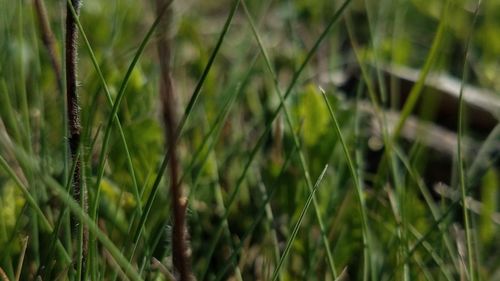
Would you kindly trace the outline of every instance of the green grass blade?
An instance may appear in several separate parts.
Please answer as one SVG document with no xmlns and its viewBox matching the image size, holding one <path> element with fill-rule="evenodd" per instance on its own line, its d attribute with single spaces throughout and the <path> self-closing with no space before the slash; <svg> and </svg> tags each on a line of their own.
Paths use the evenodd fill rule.
<svg viewBox="0 0 500 281">
<path fill-rule="evenodd" d="M 314 196 L 327 170 L 328 166 L 329 165 L 325 165 L 325 166 L 309 194 L 309 195 L 297 221 L 287 242 L 283 253 L 276 268 L 275 268 L 272 279 L 274 281 L 278 280 L 280 271 L 282 266 L 290 251 L 293 243 L 294 242 L 302 222 L 309 207 L 313 201 Z"/>
<path fill-rule="evenodd" d="M 472 241 L 472 231 L 469 211 L 466 204 L 467 192 L 467 183 L 462 145 L 462 141 L 464 133 L 464 99 L 463 101 L 465 83 L 468 77 L 467 65 L 467 61 L 469 57 L 469 49 L 471 44 L 471 40 L 474 29 L 472 29 L 468 37 L 467 43 L 465 51 L 465 56 L 463 68 L 462 79 L 460 88 L 459 99 L 458 125 L 457 142 L 458 172 L 461 197 L 463 214 L 464 216 L 464 222 L 467 250 L 468 274 L 468 278 L 470 281 L 474 281 L 476 276 L 474 268 L 474 255 Z M 472 26 L 474 28 L 481 4 L 481 0 L 478 0 L 473 19 Z"/>
<path fill-rule="evenodd" d="M 187 106 L 178 128 L 179 134 L 177 135 L 181 135 L 182 131 L 190 116 L 198 98 L 201 93 L 201 89 L 214 62 L 230 27 L 240 0 L 236 0 L 227 18 L 222 31 L 218 39 L 215 47 L 205 68 L 201 77 Z M 134 250 L 131 252 L 133 253 L 142 232 L 155 198 L 157 194 L 160 182 L 168 164 L 169 152 L 167 151 L 158 170 L 158 172 L 152 187 L 145 206 L 144 211 L 134 232 L 133 239 Z"/>
<path fill-rule="evenodd" d="M 211 54 L 206 66 L 203 71 L 201 76 L 196 86 L 192 96 L 186 108 L 180 123 L 180 128 L 182 128 L 184 123 L 187 121 L 201 93 L 201 90 L 213 64 L 217 56 L 228 31 L 241 0 L 235 0 L 223 27 L 220 35 L 212 53 Z"/>
<path fill-rule="evenodd" d="M 290 131 L 292 132 L 295 146 L 298 150 L 299 156 L 305 179 L 309 189 L 311 190 L 312 186 L 309 169 L 305 160 L 305 158 L 300 148 L 299 138 L 295 132 L 293 122 L 292 124 L 292 119 L 280 89 L 279 83 L 268 54 L 264 47 L 258 31 L 256 27 L 245 3 L 245 1 L 242 1 L 243 6 L 254 36 L 258 44 L 260 50 L 263 55 L 269 73 L 272 77 L 276 91 L 283 109 Z M 328 262 L 333 278 L 336 279 L 337 277 L 334 260 L 326 234 L 324 223 L 320 213 L 318 204 L 316 199 L 314 197 L 313 204 L 320 228 L 322 239 L 327 255 Z M 349 3 L 346 0 L 344 7 Z"/>
<path fill-rule="evenodd" d="M 280 104 L 267 121 L 264 132 L 259 137 L 255 145 L 251 151 L 245 164 L 242 172 L 238 179 L 235 187 L 230 194 L 226 204 L 226 209 L 230 210 L 233 203 L 234 203 L 249 169 L 254 159 L 264 142 L 265 138 L 271 130 L 272 124 L 279 114 L 283 106 L 283 103 Z M 283 97 L 284 102 L 289 97 L 292 91 L 303 71 L 319 47 L 321 43 L 329 33 L 333 26 L 337 23 L 347 6 L 352 0 L 347 0 L 337 11 L 330 20 L 319 37 L 318 37 L 313 46 L 308 52 L 305 58 L 295 73 Z M 217 244 L 222 232 L 222 227 L 219 227 L 211 243 L 212 247 Z M 227 218 L 228 214 L 227 212 L 223 217 Z M 211 259 L 211 255 L 207 258 Z"/>
<path fill-rule="evenodd" d="M 438 57 L 439 51 L 441 50 L 441 46 L 444 39 L 447 25 L 448 17 L 448 9 L 450 1 L 446 0 L 443 8 L 440 22 L 429 53 L 427 57 L 421 72 L 419 78 L 412 88 L 404 105 L 401 111 L 400 118 L 398 121 L 393 133 L 393 139 L 397 139 L 399 136 L 407 118 L 408 118 L 416 105 L 419 98 L 422 92 L 423 87 L 426 79 L 431 69 Z"/>
<path fill-rule="evenodd" d="M 237 245 L 231 255 L 227 260 L 224 266 L 215 279 L 217 281 L 222 280 L 227 271 L 232 266 L 236 263 L 237 256 L 239 255 L 242 250 L 244 246 L 245 240 L 249 238 L 253 233 L 264 217 L 266 212 L 265 206 L 270 205 L 271 200 L 278 189 L 277 186 L 281 179 L 282 180 L 289 165 L 293 157 L 296 152 L 296 148 L 293 147 L 282 166 L 281 170 L 275 182 L 274 186 L 267 195 L 265 199 L 261 204 L 258 209 L 259 211 L 256 215 L 254 220 L 252 224 L 246 232 L 241 236 L 239 245 Z M 210 257 L 212 255 L 207 255 Z"/>
<path fill-rule="evenodd" d="M 230 91 L 230 95 L 220 110 L 209 130 L 204 137 L 201 143 L 193 155 L 192 160 L 183 173 L 183 175 L 180 181 L 184 182 L 185 178 L 190 174 L 196 164 L 198 163 L 197 172 L 194 177 L 193 183 L 190 189 L 188 198 L 190 198 L 192 190 L 196 190 L 199 177 L 201 175 L 203 168 L 207 161 L 218 139 L 223 126 L 235 102 L 243 93 L 251 77 L 254 70 L 254 66 L 257 60 L 258 56 L 255 56 L 251 63 L 249 64 L 248 69 L 244 75 L 237 74 L 234 80 L 238 81 L 237 85 L 233 87 L 227 87 Z M 236 89 L 234 92 L 233 88 Z"/>
<path fill-rule="evenodd" d="M 133 265 L 129 263 L 119 250 L 107 235 L 102 232 L 90 216 L 84 212 L 80 205 L 65 191 L 63 187 L 52 178 L 44 175 L 43 180 L 47 185 L 67 206 L 74 215 L 84 224 L 88 226 L 89 230 L 102 244 L 111 254 L 115 260 L 120 266 L 131 280 L 138 281 L 142 280 L 142 279 L 135 269 Z"/>
<path fill-rule="evenodd" d="M 3 78 L 0 82 L 0 112 L 2 112 L 1 117 L 4 122 L 6 128 L 8 133 L 13 137 L 13 140 L 19 143 L 21 142 L 21 137 L 19 132 L 18 123 L 14 114 L 13 109 L 14 107 L 9 96 L 9 95 L 5 81 Z"/>
<path fill-rule="evenodd" d="M 0 155 L 0 165 L 7 173 L 14 182 L 20 189 L 28 203 L 30 207 L 34 210 L 41 220 L 42 226 L 46 231 L 52 232 L 53 228 L 51 224 L 42 211 L 39 206 L 26 187 L 12 169 L 7 162 L 4 157 Z M 71 263 L 71 258 L 68 254 L 60 242 L 57 245 L 58 249 L 64 258 L 67 263 Z"/>
<path fill-rule="evenodd" d="M 371 249 L 372 247 L 371 242 L 370 229 L 367 216 L 365 198 L 357 172 L 357 169 L 350 155 L 349 149 L 342 134 L 339 123 L 335 115 L 331 105 L 326 94 L 324 90 L 320 88 L 321 93 L 328 108 L 329 113 L 336 133 L 338 137 L 342 147 L 355 187 L 359 205 L 361 212 L 361 217 L 363 228 L 363 242 L 365 245 L 364 249 L 365 255 L 365 263 L 371 264 Z"/>
<path fill-rule="evenodd" d="M 441 213 L 432 196 L 432 193 L 419 176 L 417 171 L 412 167 L 409 159 L 403 153 L 399 148 L 395 147 L 395 153 L 409 174 L 411 180 L 413 180 L 417 186 L 429 209 L 435 222 L 438 221 L 441 216 Z M 444 242 L 450 257 L 458 271 L 459 263 L 456 257 L 457 255 L 453 249 L 452 241 L 449 239 L 447 231 L 441 224 L 437 224 L 437 226 Z"/>
</svg>

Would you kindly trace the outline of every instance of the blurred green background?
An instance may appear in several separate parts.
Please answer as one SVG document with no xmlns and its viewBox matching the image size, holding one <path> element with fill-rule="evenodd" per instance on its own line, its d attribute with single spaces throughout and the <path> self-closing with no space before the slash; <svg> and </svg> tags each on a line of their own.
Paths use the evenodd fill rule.
<svg viewBox="0 0 500 281">
<path fill-rule="evenodd" d="M 201 94 L 185 126 L 179 145 L 184 190 L 189 199 L 188 216 L 193 271 L 197 279 L 270 280 L 310 194 L 301 164 L 304 159 L 313 184 L 328 163 L 328 168 L 316 193 L 317 208 L 309 208 L 291 245 L 290 254 L 279 271 L 281 280 L 335 280 L 322 238 L 327 240 L 333 256 L 335 273 L 345 280 L 465 280 L 471 276 L 478 280 L 500 280 L 498 191 L 499 173 L 495 156 L 477 160 L 484 164 L 481 172 L 467 179 L 471 203 L 470 212 L 473 255 L 467 255 L 463 211 L 458 195 L 443 196 L 434 189 L 440 181 L 448 191 L 459 194 L 459 162 L 455 155 L 435 153 L 435 148 L 418 137 L 398 139 L 390 146 L 383 137 L 376 137 L 371 124 L 374 118 L 356 105 L 363 102 L 374 107 L 367 85 L 372 85 L 380 100 L 380 108 L 398 113 L 401 77 L 394 73 L 386 79 L 385 67 L 399 65 L 422 71 L 441 22 L 445 29 L 430 70 L 496 94 L 500 88 L 500 1 L 483 1 L 473 25 L 476 1 L 385 0 L 371 1 L 351 1 L 301 73 L 286 103 L 293 125 L 292 129 L 283 111 L 273 122 L 273 114 L 281 102 L 242 5 L 239 6 L 201 90 Z M 0 153 L 15 173 L 20 177 L 49 221 L 55 226 L 65 206 L 41 178 L 48 175 L 64 187 L 72 164 L 66 160 L 65 98 L 59 91 L 50 59 L 42 41 L 33 1 L 0 1 Z M 91 201 L 100 187 L 99 211 L 95 223 L 125 254 L 131 246 L 129 237 L 138 223 L 137 202 L 125 152 L 118 130 L 113 127 L 101 185 L 95 186 L 104 132 L 111 110 L 89 52 L 80 36 L 78 70 L 85 180 Z M 294 74 L 343 2 L 339 1 L 275 0 L 245 1 L 268 54 L 282 93 L 293 82 Z M 133 71 L 118 113 L 124 132 L 144 207 L 165 153 L 164 125 L 161 121 L 158 92 L 159 72 L 155 33 Z M 21 280 L 75 279 L 72 266 L 60 261 L 50 244 L 55 237 L 40 226 L 40 220 L 7 170 L 0 168 L 0 266 L 11 281 L 22 256 Z M 154 1 L 109 1 L 83 0 L 80 20 L 114 100 L 138 47 L 156 17 Z M 171 68 L 178 102 L 178 116 L 182 116 L 213 51 L 234 1 L 174 1 L 172 24 L 173 56 Z M 135 254 L 129 261 L 148 280 L 165 280 L 155 259 L 172 272 L 170 236 L 171 214 L 168 187 L 168 175 L 162 181 Z M 48 19 L 55 36 L 59 58 L 63 65 L 65 1 L 46 0 Z M 113 280 L 120 271 L 101 245 L 92 255 L 89 279 Z M 364 201 L 361 207 L 349 165 L 320 88 L 324 90 L 338 120 L 361 185 Z M 440 103 L 436 89 L 424 87 L 422 94 L 423 103 L 412 116 L 440 126 L 434 104 Z M 493 138 L 493 149 L 498 155 L 498 135 L 465 127 L 465 136 L 477 144 L 477 150 L 492 143 L 485 138 Z M 363 244 L 362 208 L 366 211 L 371 240 L 368 246 Z M 64 221 L 57 235 L 71 249 L 71 231 Z M 268 123 L 270 127 L 247 170 L 246 164 Z M 475 159 L 474 153 L 465 153 L 466 172 Z M 302 161 L 294 142 L 294 136 L 299 138 Z M 474 272 L 468 272 L 468 261 L 472 256 Z M 443 129 L 458 137 L 456 127 Z M 363 258 L 367 246 L 370 250 L 369 262 Z M 320 227 L 315 212 L 321 215 L 324 231 Z M 388 146 L 394 158 L 383 157 Z M 29 237 L 25 252 L 22 246 L 24 237 Z M 463 79 L 464 63 L 468 76 Z M 469 43 L 468 60 L 464 55 Z M 429 167 L 435 172 L 430 178 Z"/>
</svg>

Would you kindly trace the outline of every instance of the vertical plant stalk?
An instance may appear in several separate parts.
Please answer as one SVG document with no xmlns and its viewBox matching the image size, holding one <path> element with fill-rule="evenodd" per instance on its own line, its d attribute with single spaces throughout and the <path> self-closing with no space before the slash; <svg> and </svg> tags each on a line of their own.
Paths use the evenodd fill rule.
<svg viewBox="0 0 500 281">
<path fill-rule="evenodd" d="M 472 23 L 472 27 L 467 39 L 467 43 L 465 47 L 464 61 L 462 75 L 462 80 L 459 95 L 458 127 L 457 140 L 457 157 L 459 181 L 463 211 L 465 233 L 467 250 L 467 255 L 468 273 L 467 271 L 468 280 L 472 281 L 476 280 L 476 275 L 474 265 L 473 238 L 473 233 L 469 211 L 466 202 L 468 186 L 467 187 L 466 170 L 463 152 L 464 121 L 464 89 L 468 76 L 468 72 L 467 63 L 470 56 L 469 52 L 476 22 L 481 4 L 482 0 L 478 0 L 475 9 Z"/>
<path fill-rule="evenodd" d="M 41 38 L 44 45 L 48 53 L 51 65 L 52 65 L 57 81 L 58 89 L 62 95 L 64 93 L 62 77 L 61 63 L 60 63 L 54 34 L 50 26 L 48 18 L 47 13 L 43 0 L 34 0 L 34 5 L 40 31 Z"/>
<path fill-rule="evenodd" d="M 165 17 L 162 19 L 160 31 L 158 35 L 157 48 L 160 66 L 160 98 L 162 109 L 162 116 L 165 128 L 166 146 L 167 151 L 170 151 L 169 159 L 170 163 L 169 169 L 170 177 L 170 192 L 172 200 L 173 225 L 172 232 L 172 253 L 174 266 L 181 281 L 193 280 L 190 263 L 190 251 L 188 241 L 188 234 L 186 224 L 186 214 L 187 200 L 182 191 L 182 184 L 179 180 L 179 161 L 176 146 L 179 135 L 177 130 L 178 122 L 175 110 L 176 108 L 176 103 L 172 79 L 170 71 L 172 39 L 170 34 L 173 12 L 171 2 L 174 0 L 156 0 L 156 11 L 162 11 L 164 6 L 168 6 Z"/>
<path fill-rule="evenodd" d="M 85 213 L 88 213 L 88 205 L 86 192 L 82 183 L 82 174 L 81 155 L 78 151 L 80 146 L 81 127 L 80 120 L 80 113 L 77 90 L 77 75 L 76 71 L 77 63 L 77 42 L 78 32 L 76 20 L 72 13 L 72 8 L 68 2 L 67 6 L 65 51 L 66 61 L 66 86 L 67 104 L 68 126 L 69 134 L 68 139 L 71 155 L 71 159 L 75 165 L 75 169 L 72 178 L 72 189 L 73 197 L 80 205 Z M 84 277 L 86 269 L 86 262 L 88 251 L 88 227 L 85 225 L 80 225 L 77 219 L 73 217 L 72 225 L 78 236 L 78 249 L 79 255 L 77 267 L 81 277 Z M 76 12 L 76 16 L 78 16 L 81 4 L 81 0 L 71 0 L 71 4 Z"/>
</svg>

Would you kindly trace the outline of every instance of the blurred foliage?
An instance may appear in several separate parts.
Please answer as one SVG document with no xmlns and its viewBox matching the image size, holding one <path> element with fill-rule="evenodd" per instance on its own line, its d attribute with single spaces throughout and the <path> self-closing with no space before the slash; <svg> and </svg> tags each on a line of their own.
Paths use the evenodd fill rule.
<svg viewBox="0 0 500 281">
<path fill-rule="evenodd" d="M 460 240 L 452 231 L 462 220 L 459 209 L 450 216 L 444 231 L 437 231 L 433 214 L 414 182 L 398 160 L 404 192 L 394 186 L 387 172 L 369 168 L 379 152 L 368 147 L 369 122 L 345 96 L 355 97 L 357 93 L 336 89 L 335 73 L 347 73 L 358 66 L 344 21 L 336 26 L 325 40 L 300 78 L 287 103 L 296 126 L 290 129 L 283 113 L 274 122 L 248 171 L 236 200 L 229 210 L 228 223 L 211 259 L 206 256 L 223 216 L 229 197 L 237 184 L 251 151 L 279 103 L 272 79 L 261 56 L 250 64 L 259 51 L 243 11 L 240 8 L 204 85 L 200 97 L 183 133 L 179 149 L 184 176 L 183 185 L 190 199 L 188 213 L 194 268 L 196 275 L 209 263 L 207 280 L 213 280 L 225 265 L 236 245 L 242 244 L 242 252 L 238 257 L 242 278 L 250 280 L 268 280 L 276 264 L 275 247 L 281 252 L 309 193 L 306 187 L 292 133 L 298 134 L 313 182 L 327 163 L 330 168 L 316 195 L 338 271 L 347 267 L 350 280 L 362 280 L 363 235 L 354 183 L 319 87 L 324 88 L 340 122 L 343 135 L 359 169 L 374 237 L 375 275 L 379 280 L 401 280 L 402 257 L 424 234 L 430 233 L 409 262 L 408 280 L 424 280 L 427 273 L 441 281 L 447 269 L 458 281 L 461 267 L 455 263 Z M 25 172 L 32 193 L 52 223 L 56 222 L 62 206 L 53 194 L 45 190 L 31 166 L 38 165 L 43 172 L 66 184 L 68 168 L 65 158 L 64 99 L 59 93 L 49 59 L 41 41 L 31 1 L 0 1 L 0 86 L 0 116 L 2 120 L 0 152 L 14 168 Z M 369 1 L 355 0 L 348 9 L 358 50 L 364 63 L 395 64 L 421 68 L 428 53 L 446 1 L 417 0 Z M 118 113 L 132 158 L 144 207 L 165 152 L 164 124 L 159 119 L 160 103 L 158 97 L 159 70 L 154 36 L 132 75 Z M 273 1 L 246 1 L 260 31 L 282 90 L 286 89 L 298 67 L 342 1 L 279 0 Z M 81 13 L 81 21 L 114 99 L 127 69 L 143 37 L 156 17 L 152 1 L 107 1 L 85 0 Z M 205 67 L 233 1 L 190 1 L 175 1 L 173 61 L 172 68 L 181 116 Z M 120 249 L 130 248 L 130 229 L 138 223 L 132 181 L 118 130 L 114 126 L 106 162 L 104 178 L 100 185 L 99 226 L 107 232 Z M 104 131 L 111 109 L 86 48 L 80 42 L 79 75 L 87 185 L 91 199 L 96 195 L 95 184 Z M 499 1 L 484 1 L 473 35 L 470 61 L 471 83 L 496 91 L 500 89 L 500 6 Z M 492 168 L 472 195 L 484 205 L 477 217 L 478 273 L 483 281 L 498 277 L 498 226 L 489 218 L 498 212 L 498 169 Z M 282 280 L 331 280 L 317 220 L 310 208 L 283 271 Z M 144 260 L 148 277 L 162 279 L 146 260 L 152 256 L 169 266 L 171 213 L 167 185 L 169 178 L 164 177 L 133 261 L 139 268 Z M 459 77 L 462 72 L 464 52 L 471 26 L 475 1 L 458 0 L 450 2 L 445 43 L 434 68 Z M 26 202 L 6 173 L 0 169 L 0 249 L 21 233 L 33 234 L 34 214 L 21 214 Z M 44 242 L 51 233 L 42 233 L 40 240 L 29 245 L 22 277 L 28 280 L 44 262 Z M 46 6 L 62 59 L 65 9 L 62 1 L 46 0 Z M 264 207 L 263 201 L 275 189 L 266 217 L 245 240 L 241 240 Z M 9 249 L 9 259 L 0 252 L 0 267 L 9 268 L 20 249 L 16 246 Z M 27 96 L 29 124 L 24 123 L 23 94 Z M 434 198 L 442 213 L 451 202 Z M 226 119 L 217 121 L 226 104 L 231 104 Z M 427 164 L 413 159 L 416 173 Z M 455 243 L 450 254 L 444 236 Z M 219 122 L 213 135 L 206 137 L 215 122 Z M 70 230 L 62 228 L 59 235 L 66 238 Z M 402 226 L 414 229 L 402 235 Z M 101 261 L 99 267 L 108 268 L 108 261 Z M 213 146 L 199 147 L 208 139 Z M 235 277 L 231 270 L 224 278 Z M 359 97 L 367 97 L 363 87 Z M 109 269 L 102 278 L 108 281 Z M 250 78 L 243 80 L 247 70 Z"/>
</svg>

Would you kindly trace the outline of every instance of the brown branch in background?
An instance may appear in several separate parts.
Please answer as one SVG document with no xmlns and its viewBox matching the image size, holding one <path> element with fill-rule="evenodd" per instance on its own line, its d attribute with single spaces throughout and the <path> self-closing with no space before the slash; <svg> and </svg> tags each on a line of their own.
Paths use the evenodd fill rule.
<svg viewBox="0 0 500 281">
<path fill-rule="evenodd" d="M 176 102 L 170 70 L 171 54 L 171 48 L 172 44 L 170 35 L 172 19 L 173 14 L 172 9 L 172 0 L 156 0 L 156 9 L 159 17 L 165 6 L 167 6 L 167 15 L 163 18 L 160 30 L 162 33 L 158 35 L 157 47 L 159 58 L 161 75 L 160 84 L 160 96 L 162 108 L 162 115 L 166 131 L 167 151 L 169 151 L 170 163 L 169 169 L 170 175 L 170 191 L 172 200 L 173 216 L 172 242 L 173 262 L 175 268 L 181 281 L 193 280 L 190 263 L 190 251 L 188 241 L 188 234 L 186 224 L 186 213 L 187 201 L 182 192 L 182 184 L 179 180 L 179 162 L 176 147 L 178 136 L 177 126 L 178 122 L 175 110 L 176 108 Z"/>
<path fill-rule="evenodd" d="M 55 41 L 55 37 L 50 26 L 45 6 L 43 0 L 34 0 L 35 11 L 37 18 L 39 27 L 42 41 L 48 53 L 50 61 L 54 70 L 56 76 L 58 89 L 62 95 L 64 93 L 63 88 L 62 75 L 61 66 L 58 53 L 57 48 Z"/>
<path fill-rule="evenodd" d="M 72 8 L 68 2 L 67 6 L 66 29 L 66 39 L 65 43 L 66 47 L 66 85 L 68 124 L 69 134 L 68 139 L 72 161 L 76 163 L 75 169 L 72 180 L 73 198 L 83 206 L 84 213 L 88 212 L 87 196 L 82 184 L 81 165 L 81 157 L 78 152 L 80 144 L 80 137 L 81 131 L 79 105 L 77 91 L 77 77 L 76 73 L 77 59 L 77 24 L 72 12 Z M 85 274 L 88 249 L 88 227 L 83 225 L 82 256 L 82 275 Z M 78 17 L 81 0 L 71 0 L 71 3 Z M 75 231 L 79 229 L 79 224 L 77 219 L 73 218 L 72 224 Z"/>
</svg>

